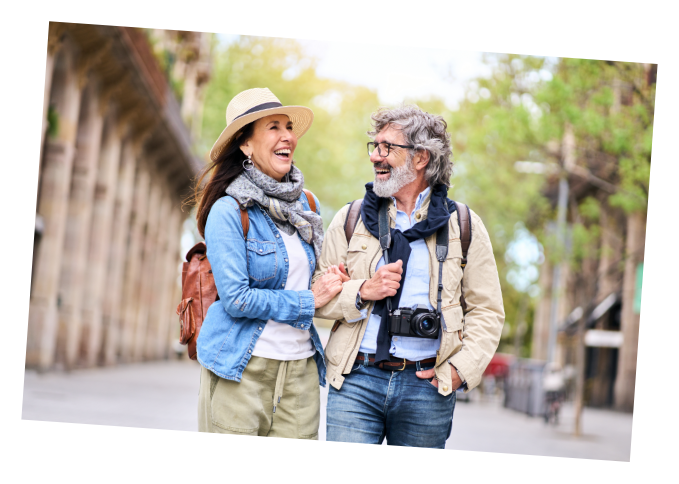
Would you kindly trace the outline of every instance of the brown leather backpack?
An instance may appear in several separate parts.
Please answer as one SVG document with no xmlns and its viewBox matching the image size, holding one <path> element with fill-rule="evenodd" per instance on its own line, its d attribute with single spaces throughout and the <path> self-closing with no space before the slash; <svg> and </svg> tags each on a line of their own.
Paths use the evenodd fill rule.
<svg viewBox="0 0 679 484">
<path fill-rule="evenodd" d="M 195 361 L 197 357 L 196 342 L 208 309 L 219 298 L 212 271 L 211 266 L 206 256 L 206 243 L 201 241 L 193 246 L 186 255 L 186 260 L 183 264 L 182 275 L 182 299 L 177 307 L 176 312 L 180 319 L 180 343 L 188 346 L 189 357 Z M 247 239 L 249 228 L 249 218 L 246 210 L 241 207 L 240 212 L 244 238 Z M 311 211 L 316 212 L 316 206 L 313 194 L 308 190 L 304 189 Z"/>
</svg>

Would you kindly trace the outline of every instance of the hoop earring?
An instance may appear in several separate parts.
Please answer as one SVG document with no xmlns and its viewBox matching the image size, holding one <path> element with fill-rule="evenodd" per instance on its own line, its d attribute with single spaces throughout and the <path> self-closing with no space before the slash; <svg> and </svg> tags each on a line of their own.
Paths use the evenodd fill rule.
<svg viewBox="0 0 679 484">
<path fill-rule="evenodd" d="M 254 166 L 254 164 L 251 159 L 251 153 L 243 162 L 243 169 L 246 171 L 251 171 Z"/>
</svg>

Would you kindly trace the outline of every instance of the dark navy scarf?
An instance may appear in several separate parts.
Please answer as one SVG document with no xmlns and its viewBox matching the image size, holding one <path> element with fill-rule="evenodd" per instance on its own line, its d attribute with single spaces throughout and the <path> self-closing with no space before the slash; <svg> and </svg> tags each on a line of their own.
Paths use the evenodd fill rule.
<svg viewBox="0 0 679 484">
<path fill-rule="evenodd" d="M 401 295 L 406 276 L 407 265 L 411 251 L 410 242 L 428 237 L 433 234 L 441 227 L 447 224 L 451 213 L 454 209 L 454 203 L 447 199 L 447 187 L 442 183 L 432 189 L 427 218 L 419 222 L 404 232 L 391 228 L 391 245 L 388 251 L 388 259 L 391 264 L 399 259 L 403 261 L 403 271 L 399 288 L 392 298 L 392 309 L 398 308 Z M 361 217 L 364 224 L 370 233 L 379 240 L 379 207 L 382 199 L 373 192 L 373 182 L 365 184 L 366 194 L 361 207 Z M 390 353 L 391 339 L 388 333 L 388 312 L 385 298 L 375 303 L 373 313 L 381 315 L 381 321 L 377 338 L 376 363 L 390 360 Z"/>
</svg>

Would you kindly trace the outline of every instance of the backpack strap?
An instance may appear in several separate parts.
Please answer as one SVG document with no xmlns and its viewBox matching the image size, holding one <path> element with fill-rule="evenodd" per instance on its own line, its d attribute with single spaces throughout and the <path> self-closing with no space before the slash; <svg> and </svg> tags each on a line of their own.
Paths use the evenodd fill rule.
<svg viewBox="0 0 679 484">
<path fill-rule="evenodd" d="M 471 221 L 470 211 L 468 206 L 462 203 L 453 200 L 458 218 L 458 224 L 460 228 L 460 238 L 461 242 L 462 258 L 460 263 L 463 273 L 467 263 L 467 258 L 468 250 L 472 240 Z M 461 289 L 460 303 L 464 313 L 467 311 L 467 306 L 462 287 Z"/>
<path fill-rule="evenodd" d="M 240 213 L 243 230 L 243 235 L 246 240 L 247 240 L 247 235 L 249 231 L 249 217 L 247 211 L 248 210 L 241 207 L 240 208 Z"/>
<path fill-rule="evenodd" d="M 348 245 L 352 237 L 360 215 L 362 203 L 362 199 L 358 199 L 351 202 L 344 225 L 344 229 L 347 242 Z"/>
<path fill-rule="evenodd" d="M 468 250 L 472 240 L 471 221 L 470 211 L 468 206 L 460 202 L 454 201 L 458 217 L 458 222 L 460 229 L 460 236 L 462 253 L 461 266 L 463 271 L 467 263 L 467 258 Z"/>
<path fill-rule="evenodd" d="M 312 192 L 306 189 L 303 189 L 304 192 L 307 198 L 310 208 L 311 211 L 315 213 L 316 211 L 316 207 L 315 198 Z"/>
</svg>

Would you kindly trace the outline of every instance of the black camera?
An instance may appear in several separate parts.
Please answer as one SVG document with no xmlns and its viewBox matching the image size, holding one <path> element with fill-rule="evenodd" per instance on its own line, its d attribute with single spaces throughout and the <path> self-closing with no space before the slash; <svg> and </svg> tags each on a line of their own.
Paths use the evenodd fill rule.
<svg viewBox="0 0 679 484">
<path fill-rule="evenodd" d="M 410 308 L 398 308 L 390 313 L 389 330 L 390 336 L 403 336 L 436 339 L 438 338 L 440 327 L 440 319 L 438 314 L 435 310 L 431 310 L 422 305 L 417 305 Z"/>
</svg>

